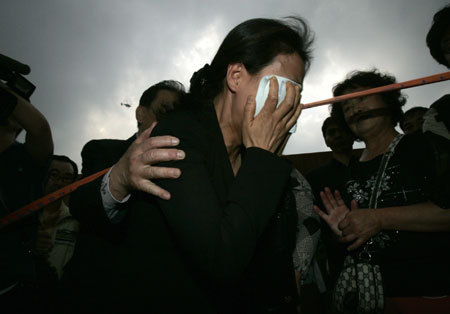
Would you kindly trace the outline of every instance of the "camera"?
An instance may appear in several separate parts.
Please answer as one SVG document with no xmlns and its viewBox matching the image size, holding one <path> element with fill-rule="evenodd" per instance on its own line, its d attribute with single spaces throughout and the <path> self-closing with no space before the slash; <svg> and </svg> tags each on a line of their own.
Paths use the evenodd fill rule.
<svg viewBox="0 0 450 314">
<path fill-rule="evenodd" d="M 30 67 L 4 55 L 0 54 L 0 80 L 4 81 L 9 88 L 24 98 L 29 100 L 31 96 L 35 90 L 35 86 L 22 75 L 30 74 Z"/>
<path fill-rule="evenodd" d="M 9 89 L 0 88 L 0 125 L 8 124 L 8 118 L 15 108 L 17 103 L 17 97 L 9 91 L 12 91 L 24 98 L 24 99 L 29 100 L 35 89 L 34 85 L 24 77 L 21 74 L 25 75 L 30 73 L 30 67 L 4 55 L 0 54 L 0 80 L 4 82 Z"/>
</svg>

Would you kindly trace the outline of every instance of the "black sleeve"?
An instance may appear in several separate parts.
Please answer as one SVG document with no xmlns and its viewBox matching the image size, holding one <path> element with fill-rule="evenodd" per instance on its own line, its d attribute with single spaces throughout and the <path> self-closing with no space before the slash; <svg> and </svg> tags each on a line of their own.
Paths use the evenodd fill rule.
<svg viewBox="0 0 450 314">
<path fill-rule="evenodd" d="M 446 209 L 450 209 L 450 141 L 440 136 L 429 132 L 425 132 L 424 137 L 428 145 L 426 149 L 428 151 L 431 160 L 429 172 L 429 184 L 427 184 L 428 192 L 430 196 L 430 200 L 440 207 Z"/>
<path fill-rule="evenodd" d="M 71 194 L 69 208 L 73 217 L 80 221 L 80 226 L 84 232 L 112 239 L 118 238 L 117 232 L 123 227 L 111 223 L 105 212 L 100 191 L 102 181 L 104 176 L 98 178 L 80 187 Z M 83 148 L 82 153 L 82 162 L 83 166 L 82 171 L 83 177 L 91 175 L 106 168 L 105 165 L 108 162 L 102 159 L 105 154 L 102 146 L 99 141 L 89 141 Z"/>
<path fill-rule="evenodd" d="M 100 190 L 103 175 L 95 180 L 80 187 L 72 193 L 69 207 L 72 215 L 84 225 L 94 225 L 99 222 L 104 224 L 107 220 L 107 218 L 103 207 Z M 101 148 L 97 143 L 99 142 L 94 140 L 85 144 L 81 152 L 82 160 L 82 174 L 84 178 L 95 173 L 103 169 L 99 156 L 102 156 L 101 152 Z"/>
<path fill-rule="evenodd" d="M 183 161 L 161 163 L 161 166 L 178 167 L 182 173 L 181 178 L 174 180 L 166 179 L 155 182 L 172 194 L 169 201 L 157 200 L 161 210 L 180 248 L 182 255 L 186 257 L 193 266 L 210 278 L 221 280 L 229 280 L 235 278 L 242 272 L 251 259 L 256 243 L 258 239 L 275 210 L 289 179 L 291 167 L 288 163 L 279 157 L 267 151 L 257 148 L 249 148 L 246 153 L 241 166 L 230 188 L 225 205 L 221 206 L 212 184 L 205 160 L 207 153 L 198 148 L 197 141 L 183 136 L 179 146 L 186 153 L 186 157 Z M 158 126 L 154 129 L 154 134 L 158 135 Z M 174 132 L 170 132 L 174 135 L 179 136 Z"/>
</svg>

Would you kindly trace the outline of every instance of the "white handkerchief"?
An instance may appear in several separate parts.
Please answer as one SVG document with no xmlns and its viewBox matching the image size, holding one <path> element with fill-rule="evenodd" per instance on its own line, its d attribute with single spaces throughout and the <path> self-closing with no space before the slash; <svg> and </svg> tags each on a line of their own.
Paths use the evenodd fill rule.
<svg viewBox="0 0 450 314">
<path fill-rule="evenodd" d="M 286 82 L 289 82 L 302 88 L 302 85 L 287 78 L 275 75 L 271 75 L 261 78 L 260 82 L 256 96 L 256 107 L 255 116 L 260 112 L 264 105 L 269 93 L 270 87 L 270 80 L 273 76 L 277 79 L 279 88 L 278 93 L 278 100 L 277 107 L 283 101 L 286 95 Z M 297 124 L 296 122 L 289 132 L 291 133 L 295 133 Z"/>
</svg>

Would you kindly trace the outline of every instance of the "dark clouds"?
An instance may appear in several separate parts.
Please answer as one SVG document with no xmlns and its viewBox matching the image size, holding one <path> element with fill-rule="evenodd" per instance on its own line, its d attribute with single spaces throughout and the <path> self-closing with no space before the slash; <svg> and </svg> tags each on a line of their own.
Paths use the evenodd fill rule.
<svg viewBox="0 0 450 314">
<path fill-rule="evenodd" d="M 48 119 L 52 127 L 56 153 L 68 155 L 80 163 L 80 152 L 83 144 L 93 138 L 127 138 L 135 131 L 134 108 L 127 109 L 119 104 L 124 101 L 136 105 L 141 94 L 147 87 L 163 79 L 177 79 L 187 84 L 192 73 L 212 58 L 222 39 L 230 29 L 243 20 L 255 17 L 281 17 L 291 15 L 301 15 L 307 19 L 316 35 L 315 58 L 304 84 L 303 103 L 330 97 L 332 85 L 343 78 L 351 70 L 375 67 L 395 74 L 400 81 L 447 71 L 433 61 L 425 44 L 425 36 L 429 28 L 433 14 L 447 1 L 311 1 L 135 1 L 84 1 L 26 1 L 2 1 L 0 16 L 0 52 L 29 64 L 33 69 L 29 77 L 38 87 L 32 100 Z M 325 150 L 319 127 L 328 112 L 326 107 L 305 111 L 300 119 L 300 128 L 288 145 L 287 153 L 295 153 Z M 409 96 L 408 106 L 427 105 L 448 91 L 448 82 L 406 91 Z"/>
</svg>

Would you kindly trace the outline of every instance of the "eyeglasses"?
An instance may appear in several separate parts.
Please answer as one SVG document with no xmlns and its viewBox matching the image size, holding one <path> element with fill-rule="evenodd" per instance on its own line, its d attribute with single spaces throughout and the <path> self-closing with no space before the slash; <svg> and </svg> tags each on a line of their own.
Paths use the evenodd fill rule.
<svg viewBox="0 0 450 314">
<path fill-rule="evenodd" d="M 50 171 L 48 177 L 53 181 L 61 181 L 65 184 L 69 184 L 73 182 L 74 180 L 74 175 L 72 174 L 67 173 L 61 174 L 60 172 L 56 171 Z"/>
</svg>

